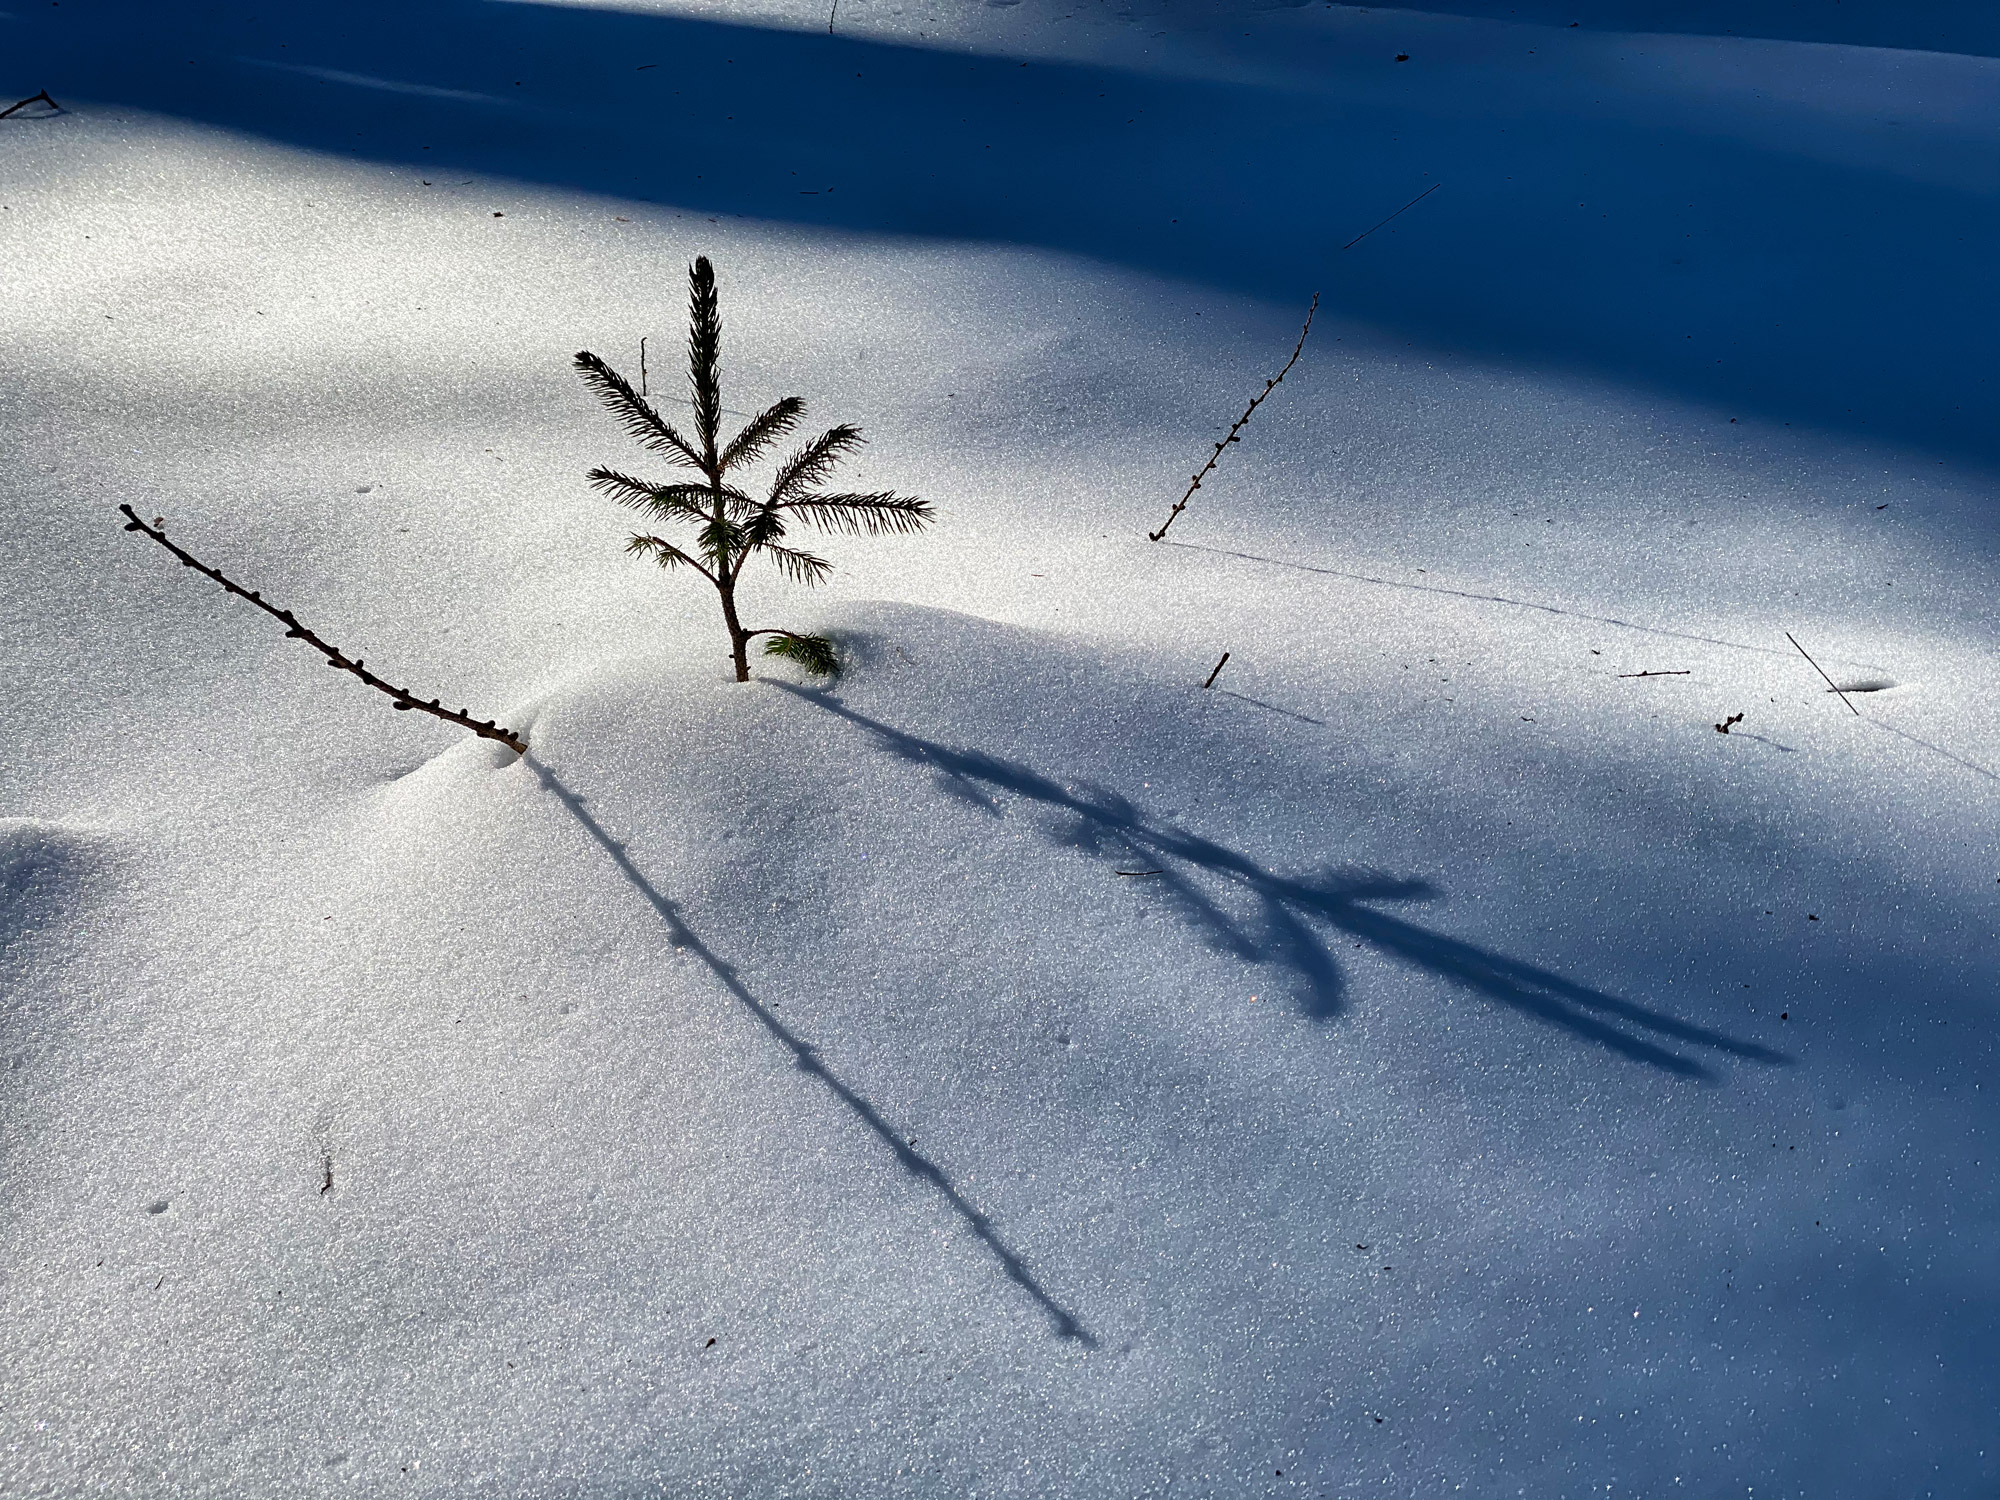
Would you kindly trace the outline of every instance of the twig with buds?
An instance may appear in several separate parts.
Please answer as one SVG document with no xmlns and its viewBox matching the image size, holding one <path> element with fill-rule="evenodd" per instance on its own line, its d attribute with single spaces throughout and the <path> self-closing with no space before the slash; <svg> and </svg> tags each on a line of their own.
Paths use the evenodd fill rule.
<svg viewBox="0 0 2000 1500">
<path fill-rule="evenodd" d="M 1162 540 L 1173 522 L 1184 509 L 1205 478 L 1216 466 L 1227 445 L 1240 441 L 1240 432 L 1260 405 L 1282 381 L 1299 358 L 1308 335 L 1321 295 L 1315 291 L 1299 338 L 1289 360 L 1276 376 L 1268 379 L 1263 390 L 1252 399 L 1244 412 L 1232 425 L 1225 439 L 1215 444 L 1213 453 L 1201 470 L 1193 476 L 1188 489 L 1175 505 L 1159 531 L 1149 534 L 1149 539 L 1155 542 Z"/>
<path fill-rule="evenodd" d="M 391 697 L 396 711 L 417 710 L 458 725 L 481 737 L 495 740 L 524 755 L 528 749 L 524 738 L 494 722 L 475 720 L 462 708 L 456 711 L 444 708 L 436 698 L 427 702 L 367 671 L 361 658 L 351 659 L 296 620 L 291 611 L 273 606 L 257 592 L 243 588 L 215 569 L 204 564 L 168 538 L 158 516 L 150 526 L 137 515 L 128 503 L 118 508 L 128 519 L 125 530 L 143 533 L 175 556 L 185 566 L 195 569 L 287 626 L 287 637 L 301 639 L 327 658 L 329 665 L 355 675 L 366 684 Z"/>
</svg>

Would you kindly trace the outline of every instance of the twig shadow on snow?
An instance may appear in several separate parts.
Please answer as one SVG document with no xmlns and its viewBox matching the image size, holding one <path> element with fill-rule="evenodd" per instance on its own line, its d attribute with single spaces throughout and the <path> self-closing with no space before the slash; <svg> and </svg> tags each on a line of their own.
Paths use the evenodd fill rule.
<svg viewBox="0 0 2000 1500">
<path fill-rule="evenodd" d="M 1485 594 L 1442 586 L 1374 576 L 1183 541 L 1168 541 L 1166 545 L 1291 570 L 1406 591 L 1453 597 L 1476 602 L 1500 604 L 1555 616 L 1577 619 L 1656 636 L 1776 656 L 1787 654 L 1781 649 L 1673 630 L 1495 594 Z"/>
<path fill-rule="evenodd" d="M 1042 1286 L 1018 1254 L 1000 1236 L 986 1216 L 964 1196 L 943 1170 L 900 1138 L 870 1101 L 828 1068 L 812 1045 L 794 1033 L 744 985 L 735 968 L 711 950 L 689 926 L 673 902 L 659 892 L 636 866 L 622 844 L 610 836 L 585 807 L 583 798 L 565 785 L 551 768 L 530 753 L 524 757 L 543 785 L 611 858 L 625 880 L 645 898 L 669 929 L 672 941 L 700 960 L 740 1005 L 793 1057 L 795 1066 L 821 1083 L 890 1150 L 901 1167 L 933 1188 L 997 1259 L 1008 1278 L 1029 1295 L 1049 1317 L 1057 1335 L 1095 1349 L 1097 1340 L 1078 1319 Z"/>
<path fill-rule="evenodd" d="M 2000 781 L 2000 775 L 1989 768 L 1915 735 L 1863 714 L 1863 721 L 1876 728 L 1922 747 L 1942 757 L 1991 781 Z"/>
<path fill-rule="evenodd" d="M 824 692 L 773 683 L 864 731 L 892 755 L 937 772 L 942 790 L 997 819 L 996 792 L 1008 793 L 1064 815 L 1050 836 L 1071 848 L 1143 861 L 1162 875 L 1146 882 L 1146 892 L 1216 946 L 1248 963 L 1274 964 L 1292 973 L 1302 1007 L 1313 1020 L 1331 1019 L 1343 1008 L 1345 981 L 1329 947 L 1314 925 L 1333 929 L 1526 1015 L 1661 1072 L 1713 1082 L 1711 1069 L 1662 1045 L 1671 1041 L 1769 1065 L 1789 1064 L 1788 1056 L 1568 980 L 1552 971 L 1461 941 L 1375 909 L 1373 903 L 1428 899 L 1438 893 L 1429 883 L 1365 870 L 1328 869 L 1311 878 L 1274 874 L 1233 849 L 1152 817 L 1120 794 L 1101 788 L 1070 789 L 1026 767 L 984 752 L 954 749 L 893 728 L 842 704 Z M 1197 882 L 1197 875 L 1217 879 L 1253 901 L 1256 915 L 1245 919 L 1229 912 Z"/>
<path fill-rule="evenodd" d="M 1226 689 L 1212 689 L 1220 696 L 1227 697 L 1287 718 L 1321 727 L 1327 727 L 1325 721 Z"/>
</svg>

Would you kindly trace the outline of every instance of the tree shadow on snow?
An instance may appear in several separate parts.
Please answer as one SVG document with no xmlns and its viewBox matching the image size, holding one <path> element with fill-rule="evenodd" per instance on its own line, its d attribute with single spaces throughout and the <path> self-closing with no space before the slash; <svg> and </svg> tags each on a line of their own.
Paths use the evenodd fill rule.
<svg viewBox="0 0 2000 1500">
<path fill-rule="evenodd" d="M 1566 979 L 1551 971 L 1440 933 L 1375 908 L 1375 903 L 1423 900 L 1439 894 L 1428 882 L 1361 870 L 1330 868 L 1307 878 L 1276 874 L 1231 848 L 1153 817 L 1118 793 L 1102 788 L 1070 789 L 1031 769 L 984 752 L 954 749 L 883 724 L 816 690 L 772 683 L 866 732 L 887 753 L 937 772 L 941 789 L 996 819 L 995 793 L 1012 794 L 1062 815 L 1052 835 L 1066 847 L 1145 862 L 1148 893 L 1209 941 L 1245 962 L 1274 965 L 1290 973 L 1303 1011 L 1315 1020 L 1331 1019 L 1343 1006 L 1345 981 L 1321 929 L 1337 931 L 1531 1018 L 1666 1073 L 1713 1082 L 1710 1068 L 1669 1048 L 1668 1043 L 1707 1048 L 1744 1060 L 1783 1066 L 1790 1057 Z M 1203 886 L 1216 883 L 1250 899 L 1254 915 L 1234 915 Z"/>
<path fill-rule="evenodd" d="M 1752 108 L 1713 89 L 1608 100 L 1581 58 L 1533 95 L 1485 40 L 1460 64 L 1399 66 L 1337 25 L 1289 34 L 1313 86 L 971 52 L 954 47 L 592 5 L 450 0 L 346 0 L 339 6 L 113 4 L 0 12 L 0 33 L 74 111 L 132 105 L 301 147 L 414 169 L 408 190 L 505 236 L 528 214 L 606 226 L 613 205 L 528 203 L 493 177 L 686 209 L 689 223 L 632 225 L 627 241 L 701 248 L 711 215 L 837 231 L 1031 246 L 1286 303 L 1324 287 L 1333 311 L 1485 359 L 1600 372 L 1719 406 L 1994 462 L 1996 387 L 1980 383 L 1997 327 L 1982 244 L 1997 228 L 1990 162 L 1958 118 L 1893 123 L 1922 146 L 1883 148 L 1872 105 L 1841 114 Z M 1440 179 L 1448 189 L 1344 254 L 1357 232 Z M 318 210 L 289 209 L 303 234 Z"/>
<path fill-rule="evenodd" d="M 1393 9 L 1436 15 L 1452 20 L 1473 17 L 1512 24 L 1628 33 L 1750 38 L 1874 48 L 1931 50 L 1977 56 L 2000 56 L 2000 17 L 1991 6 L 1967 6 L 1955 0 L 1909 0 L 1896 6 L 1877 6 L 1803 3 L 1799 0 L 1443 0 L 1405 0 Z M 1295 6 L 1308 0 L 1285 0 Z"/>
<path fill-rule="evenodd" d="M 1054 1298 L 982 1213 L 937 1164 L 902 1140 L 867 1098 L 851 1087 L 825 1064 L 815 1047 L 792 1031 L 745 986 L 735 967 L 711 950 L 684 920 L 675 904 L 660 892 L 633 863 L 624 845 L 612 838 L 587 809 L 581 796 L 567 787 L 550 767 L 530 754 L 523 757 L 545 788 L 611 859 L 625 880 L 645 898 L 669 929 L 671 940 L 704 964 L 730 994 L 792 1057 L 797 1068 L 816 1080 L 889 1149 L 902 1170 L 928 1184 L 994 1256 L 1009 1279 L 1022 1289 L 1048 1316 L 1057 1335 L 1095 1349 L 1097 1341 L 1076 1316 Z"/>
</svg>

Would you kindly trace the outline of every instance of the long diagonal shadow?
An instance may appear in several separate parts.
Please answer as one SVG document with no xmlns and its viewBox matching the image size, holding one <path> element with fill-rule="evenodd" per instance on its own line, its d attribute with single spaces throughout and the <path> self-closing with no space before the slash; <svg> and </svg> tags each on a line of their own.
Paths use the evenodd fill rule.
<svg viewBox="0 0 2000 1500">
<path fill-rule="evenodd" d="M 1296 976 L 1305 1012 L 1316 1019 L 1331 1018 L 1341 1007 L 1343 982 L 1333 954 L 1311 924 L 1329 926 L 1537 1020 L 1608 1048 L 1627 1059 L 1684 1077 L 1712 1080 L 1710 1069 L 1661 1045 L 1663 1040 L 1704 1047 L 1763 1064 L 1789 1064 L 1788 1056 L 1580 984 L 1546 969 L 1441 934 L 1364 903 L 1421 899 L 1437 894 L 1427 883 L 1364 871 L 1327 870 L 1312 880 L 1271 873 L 1234 849 L 1153 818 L 1116 793 L 1101 789 L 1072 790 L 1030 769 L 983 752 L 954 749 L 883 724 L 816 690 L 773 683 L 866 732 L 889 753 L 939 773 L 944 789 L 997 818 L 993 791 L 1003 791 L 1065 814 L 1070 821 L 1059 840 L 1073 847 L 1145 859 L 1159 868 L 1147 887 L 1205 936 L 1244 961 L 1279 964 Z M 1199 870 L 1251 896 L 1261 917 L 1261 927 L 1229 914 L 1190 877 Z"/>
<path fill-rule="evenodd" d="M 733 966 L 718 956 L 693 932 L 674 904 L 651 884 L 632 861 L 624 846 L 609 835 L 584 806 L 582 798 L 567 787 L 547 765 L 530 754 L 524 757 L 544 786 L 611 859 L 625 879 L 645 898 L 669 929 L 673 941 L 698 958 L 771 1037 L 791 1054 L 797 1067 L 821 1083 L 890 1150 L 901 1167 L 933 1188 L 995 1257 L 1006 1275 L 1048 1315 L 1058 1336 L 1095 1348 L 1098 1342 L 1078 1318 L 1046 1291 L 1021 1258 L 999 1235 L 989 1218 L 963 1195 L 944 1170 L 901 1139 L 871 1103 L 826 1066 L 814 1047 L 784 1025 L 744 984 Z"/>
<path fill-rule="evenodd" d="M 1776 656 L 1786 656 L 1785 650 L 1671 630 L 1520 599 L 1355 573 L 1194 543 L 1170 541 L 1165 545 L 1357 582 L 1409 591 L 1451 596 L 1478 602 L 1497 603 L 1552 615 L 1574 618 L 1648 634 Z M 2000 781 L 2000 774 L 1920 737 L 1864 715 L 1864 721 L 1930 751 L 1989 780 Z M 1222 690 L 1231 697 L 1314 723 L 1321 722 Z M 1827 660 L 1846 660 L 1851 665 L 1868 665 L 1830 656 Z M 1745 733 L 1744 738 L 1762 740 L 1761 736 Z"/>
<path fill-rule="evenodd" d="M 1495 603 L 1556 616 L 1578 619 L 1650 635 L 1781 657 L 1787 655 L 1784 649 L 1729 640 L 1643 624 L 1527 600 L 1356 573 L 1195 543 L 1168 541 L 1168 546 L 1260 563 L 1280 568 L 1401 590 L 1460 598 L 1476 602 Z"/>
<path fill-rule="evenodd" d="M 1861 715 L 1862 721 L 1876 728 L 1922 747 L 1944 758 L 1989 780 L 2000 781 L 2000 775 L 1987 767 L 1963 757 L 1945 748 L 1868 715 Z"/>
</svg>

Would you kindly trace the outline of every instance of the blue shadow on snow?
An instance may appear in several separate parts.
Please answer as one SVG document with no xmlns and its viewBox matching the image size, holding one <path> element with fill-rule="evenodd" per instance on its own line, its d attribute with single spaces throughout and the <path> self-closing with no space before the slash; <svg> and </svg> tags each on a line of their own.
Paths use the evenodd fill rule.
<svg viewBox="0 0 2000 1500">
<path fill-rule="evenodd" d="M 1971 165 L 1994 181 L 1958 188 L 1816 159 L 1815 126 L 1793 123 L 1797 150 L 1750 143 L 1726 117 L 1656 104 L 1657 120 L 1594 115 L 1585 82 L 1556 72 L 1546 98 L 1496 52 L 1465 87 L 1428 82 L 1331 31 L 1311 36 L 1326 74 L 1319 86 L 1187 79 L 1082 63 L 1021 60 L 832 35 L 518 0 L 359 0 L 297 7 L 229 0 L 196 8 L 75 0 L 0 17 L 0 48 L 23 91 L 46 86 L 68 105 L 124 104 L 340 155 L 413 167 L 434 182 L 469 172 L 755 219 L 862 232 L 1025 244 L 1292 304 L 1321 288 L 1335 311 L 1468 355 L 1603 374 L 1739 412 L 1913 444 L 1984 463 L 2000 459 L 2000 383 L 1989 376 L 2000 325 L 1987 259 L 2000 234 L 2000 169 Z M 1354 249 L 1338 248 L 1431 182 L 1446 188 Z M 59 130 L 62 117 L 0 126 Z"/>
<path fill-rule="evenodd" d="M 1097 1340 L 1072 1312 L 1056 1301 L 982 1213 L 938 1165 L 902 1139 L 867 1098 L 853 1089 L 825 1064 L 816 1048 L 792 1031 L 746 987 L 734 966 L 712 951 L 688 925 L 673 902 L 660 892 L 634 864 L 624 845 L 611 837 L 586 808 L 583 797 L 570 789 L 547 764 L 530 754 L 523 757 L 545 788 L 611 859 L 625 880 L 646 899 L 668 928 L 672 941 L 698 959 L 748 1013 L 790 1054 L 797 1068 L 821 1084 L 890 1151 L 900 1168 L 931 1187 L 993 1255 L 1008 1278 L 1048 1316 L 1057 1335 L 1095 1349 Z"/>
<path fill-rule="evenodd" d="M 1310 878 L 1278 875 L 1224 845 L 1151 817 L 1127 798 L 1101 787 L 1078 793 L 1022 765 L 979 751 L 958 750 L 893 728 L 846 706 L 824 692 L 773 681 L 779 687 L 862 730 L 889 754 L 936 772 L 943 789 L 989 816 L 998 816 L 992 793 L 1001 791 L 1056 811 L 1071 820 L 1060 841 L 1091 853 L 1121 855 L 1148 863 L 1147 890 L 1204 937 L 1245 962 L 1276 965 L 1291 972 L 1302 1008 L 1314 1019 L 1333 1018 L 1344 1004 L 1344 979 L 1317 926 L 1330 928 L 1532 1018 L 1663 1072 L 1713 1082 L 1708 1067 L 1668 1049 L 1664 1042 L 1704 1047 L 1751 1062 L 1787 1066 L 1786 1056 L 1569 980 L 1548 970 L 1445 935 L 1373 908 L 1371 903 L 1422 900 L 1438 894 L 1427 882 L 1366 871 L 1328 870 Z M 1254 898 L 1259 920 L 1253 923 L 1230 915 L 1196 883 L 1196 874 L 1219 879 Z"/>
</svg>

